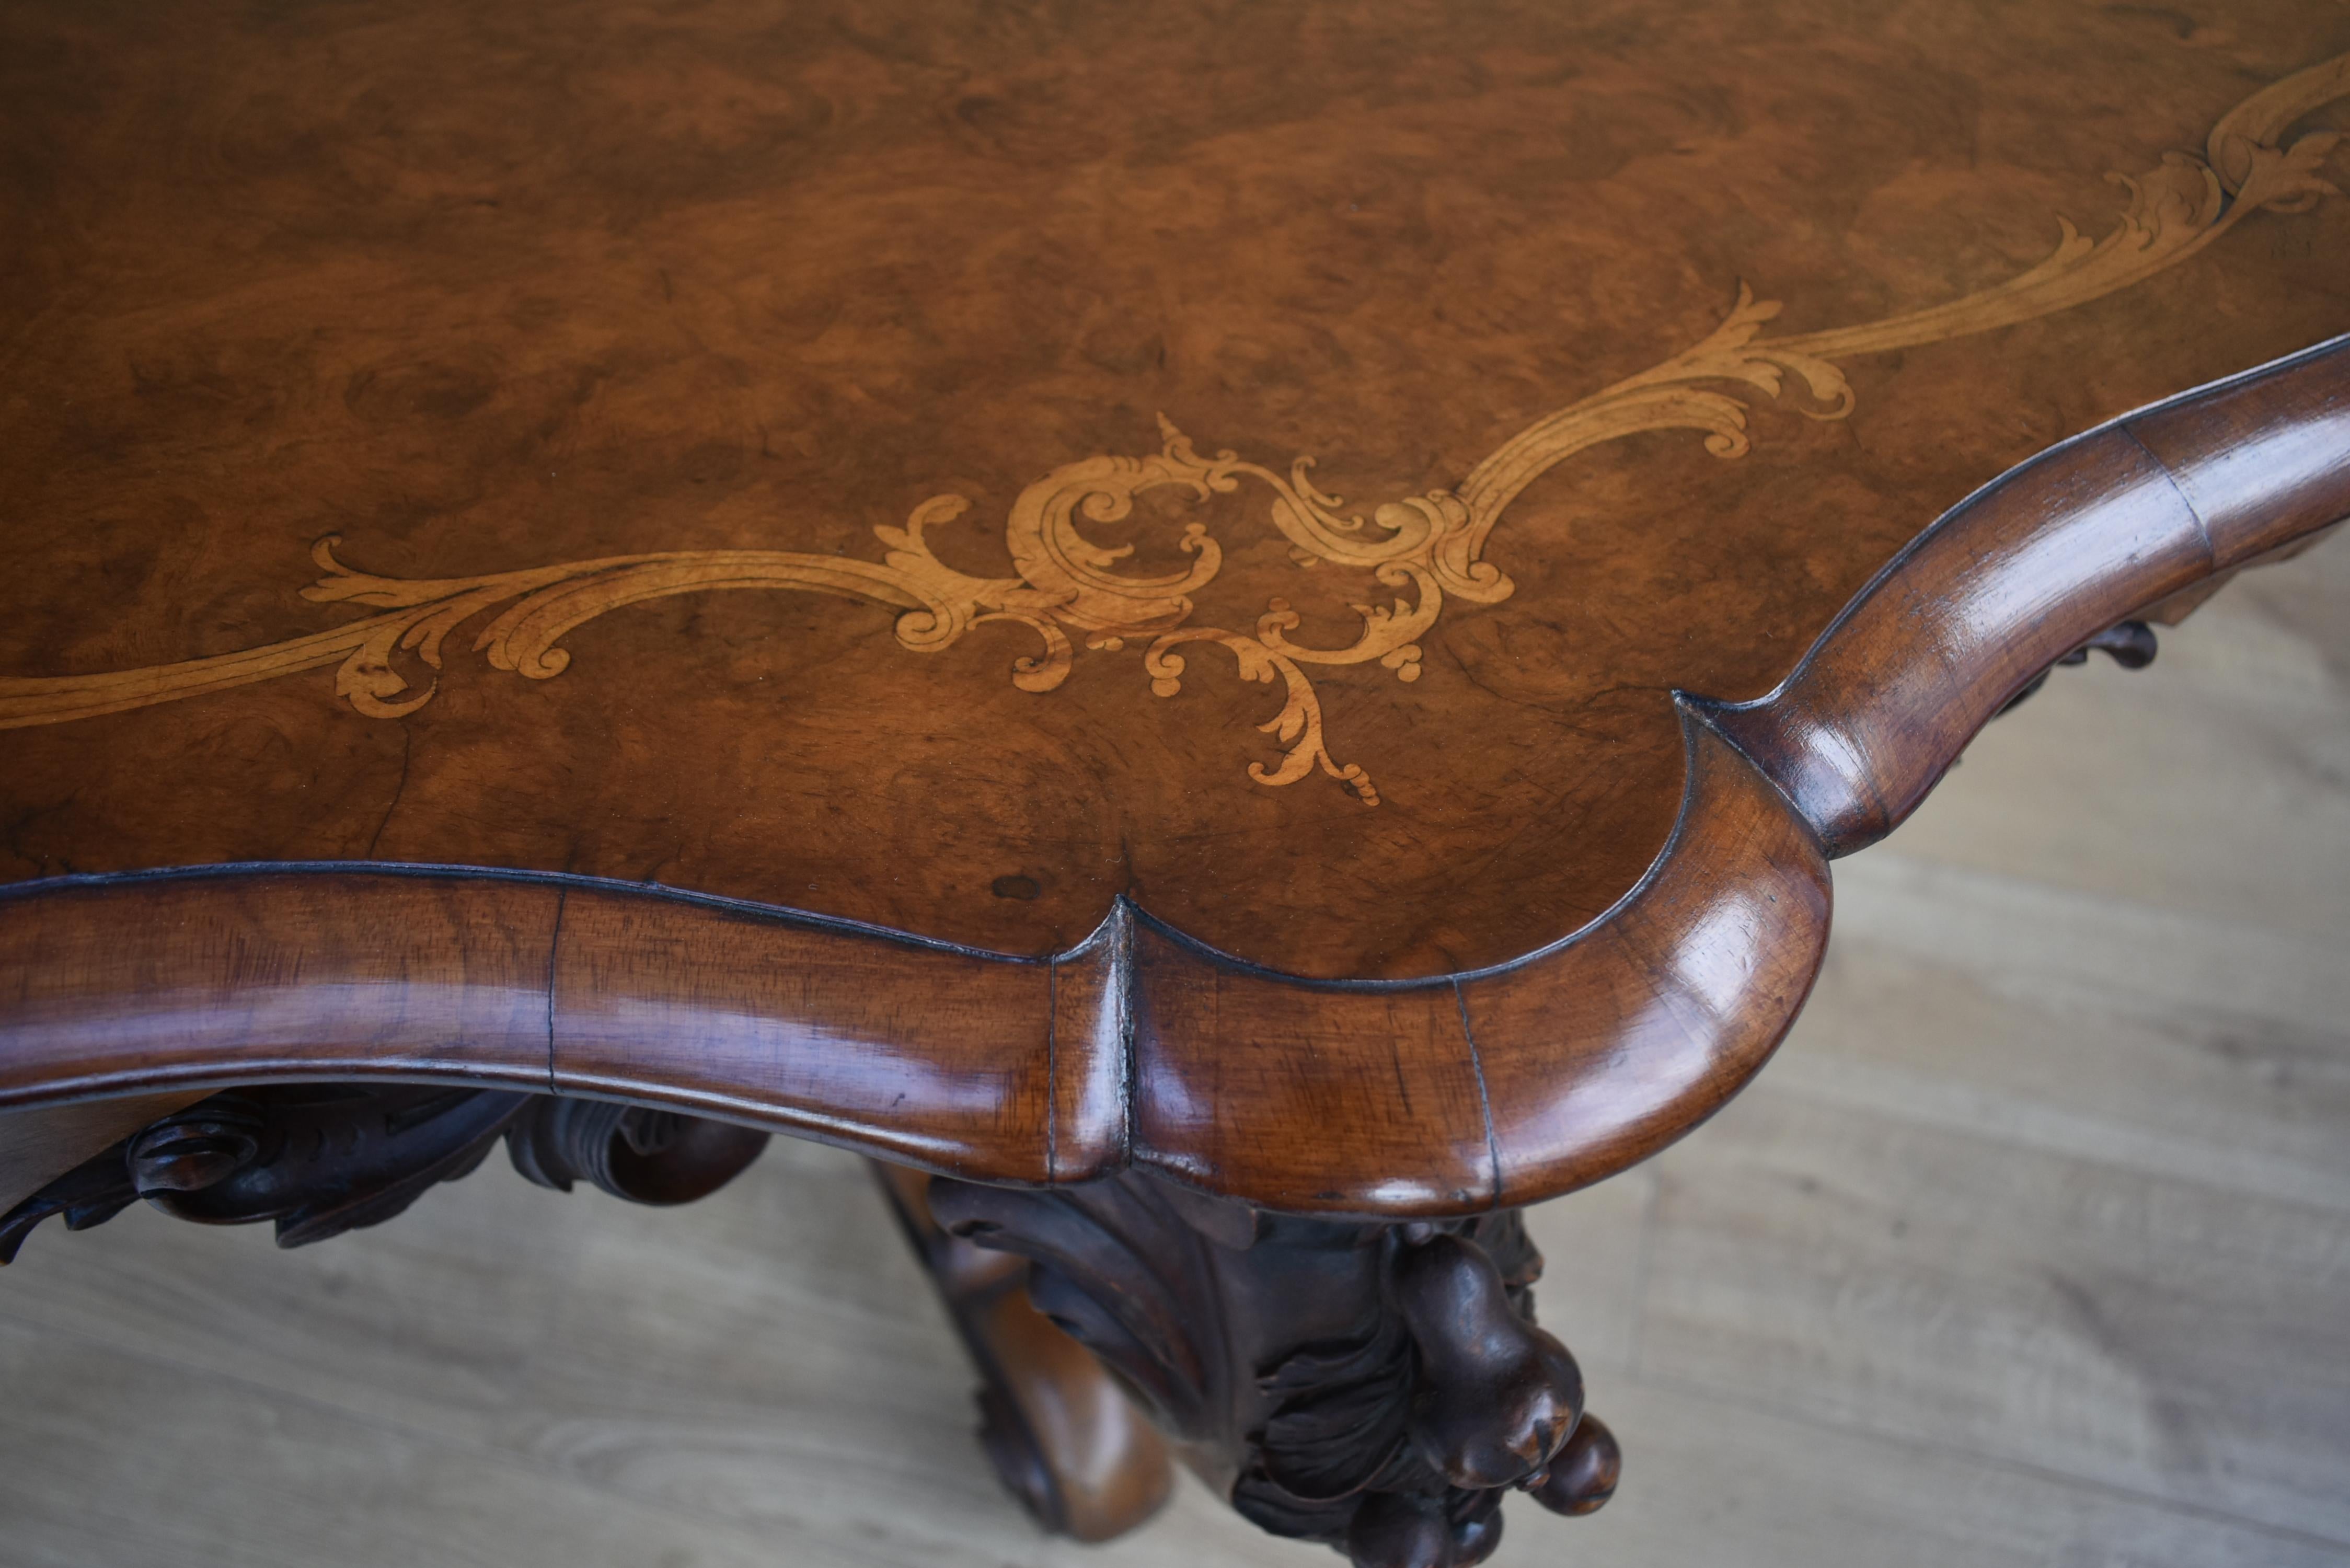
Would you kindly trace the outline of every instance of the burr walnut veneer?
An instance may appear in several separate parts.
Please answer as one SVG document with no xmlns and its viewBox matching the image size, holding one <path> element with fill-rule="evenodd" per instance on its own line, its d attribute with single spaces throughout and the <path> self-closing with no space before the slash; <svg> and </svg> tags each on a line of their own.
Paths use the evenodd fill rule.
<svg viewBox="0 0 2350 1568">
<path fill-rule="evenodd" d="M 945 3 L 145 5 L 30 2 L 0 20 L 0 1062 L 5 1251 L 47 1213 L 95 1224 L 137 1196 L 200 1220 L 275 1219 L 290 1244 L 378 1220 L 504 1144 L 532 1179 L 673 1202 L 714 1188 L 782 1131 L 868 1151 L 988 1376 L 989 1451 L 1040 1518 L 1083 1536 L 1114 1534 L 1164 1497 L 1166 1451 L 1120 1387 L 1253 1519 L 1378 1563 L 1445 1568 L 1492 1550 L 1503 1486 L 1580 1511 L 1614 1486 L 1615 1448 L 1526 1294 L 1538 1264 L 1512 1210 L 1616 1173 L 1691 1129 L 1760 1069 L 1801 1008 L 1829 934 L 1832 860 L 1892 831 L 1999 710 L 2092 644 L 2135 663 L 2205 592 L 2350 514 L 2350 16 L 2333 5 L 1652 4 L 1024 6 Z"/>
</svg>

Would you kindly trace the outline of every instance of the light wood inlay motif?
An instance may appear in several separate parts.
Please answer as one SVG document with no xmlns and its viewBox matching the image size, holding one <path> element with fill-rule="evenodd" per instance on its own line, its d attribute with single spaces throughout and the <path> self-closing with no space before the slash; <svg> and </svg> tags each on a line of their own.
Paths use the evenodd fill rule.
<svg viewBox="0 0 2350 1568">
<path fill-rule="evenodd" d="M 1041 650 L 1014 662 L 1014 684 L 1042 694 L 1066 680 L 1080 637 L 1088 650 L 1115 651 L 1143 639 L 1142 666 L 1157 696 L 1180 692 L 1190 643 L 1222 646 L 1245 679 L 1283 687 L 1282 707 L 1260 726 L 1282 748 L 1277 762 L 1251 762 L 1248 776 L 1264 785 L 1290 784 L 1320 769 L 1375 805 L 1378 792 L 1363 767 L 1333 757 L 1308 667 L 1376 662 L 1409 682 L 1420 674 L 1420 644 L 1450 597 L 1487 605 L 1510 597 L 1514 584 L 1483 552 L 1506 507 L 1536 478 L 1583 450 L 1643 431 L 1696 430 L 1713 456 L 1733 459 L 1749 450 L 1745 404 L 1714 386 L 1735 381 L 1775 399 L 1789 374 L 1802 380 L 1822 420 L 1847 418 L 1855 395 L 1835 360 L 1975 334 L 2063 311 L 2134 285 L 2198 253 L 2255 212 L 2300 213 L 2337 190 L 2319 170 L 2340 138 L 2325 131 L 2282 142 L 2292 122 L 2350 91 L 2350 54 L 2298 72 L 2243 101 L 2216 124 L 2201 158 L 2175 152 L 2141 177 L 2111 176 L 2130 197 L 2118 226 L 2094 242 L 2060 218 L 2061 240 L 2045 261 L 2005 283 L 1947 303 L 1866 324 L 1774 339 L 1761 335 L 1781 307 L 1742 285 L 1728 319 L 1692 348 L 1540 419 L 1476 465 L 1461 485 L 1378 505 L 1367 518 L 1314 483 L 1306 456 L 1282 473 L 1223 450 L 1209 460 L 1163 415 L 1161 450 L 1143 458 L 1097 454 L 1060 466 L 1020 493 L 1003 534 L 1014 576 L 983 579 L 947 566 L 931 549 L 926 532 L 967 512 L 963 496 L 938 495 L 875 534 L 887 547 L 880 561 L 785 551 L 711 550 L 611 556 L 487 576 L 406 580 L 358 572 L 336 557 L 337 535 L 320 538 L 312 553 L 326 575 L 301 593 L 313 602 L 362 605 L 380 613 L 327 630 L 230 654 L 85 676 L 0 678 L 0 728 L 55 723 L 121 711 L 337 664 L 337 692 L 369 717 L 399 718 L 429 701 L 436 687 L 394 667 L 404 653 L 436 671 L 452 631 L 504 605 L 471 644 L 495 668 L 546 680 L 567 668 L 564 636 L 613 608 L 672 595 L 732 588 L 791 588 L 869 600 L 897 608 L 896 639 L 911 652 L 940 652 L 981 623 L 1015 621 L 1037 634 Z M 1353 643 L 1330 649 L 1290 641 L 1300 617 L 1276 597 L 1249 632 L 1191 623 L 1195 593 L 1217 577 L 1222 552 L 1203 524 L 1188 524 L 1179 545 L 1192 560 L 1183 572 L 1147 577 L 1116 570 L 1133 546 L 1099 546 L 1079 526 L 1122 520 L 1146 491 L 1180 485 L 1202 498 L 1237 491 L 1245 478 L 1273 491 L 1269 517 L 1302 568 L 1331 564 L 1367 573 L 1394 600 L 1354 605 L 1362 625 Z"/>
</svg>

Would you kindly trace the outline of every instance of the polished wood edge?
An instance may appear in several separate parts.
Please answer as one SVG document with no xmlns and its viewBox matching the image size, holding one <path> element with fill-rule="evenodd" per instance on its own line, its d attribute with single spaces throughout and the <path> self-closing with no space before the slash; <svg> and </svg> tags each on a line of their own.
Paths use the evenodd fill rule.
<svg viewBox="0 0 2350 1568">
<path fill-rule="evenodd" d="M 1807 995 L 1829 929 L 1828 857 L 1871 843 L 1906 817 L 1986 721 L 2041 671 L 2107 625 L 2350 515 L 2350 337 L 2113 421 L 2013 470 L 1947 513 L 1854 599 L 1776 691 L 1743 705 L 1679 695 L 1688 761 L 1679 819 L 1647 876 L 1608 911 L 1570 937 L 1498 968 L 1407 981 L 1301 981 L 1215 952 L 1121 899 L 1087 940 L 1048 959 L 1009 958 L 783 910 L 598 879 L 438 867 L 255 867 L 48 880 L 0 893 L 0 1107 L 292 1079 L 411 1078 L 645 1101 L 816 1138 L 950 1176 L 1039 1185 L 1088 1180 L 1135 1166 L 1269 1209 L 1357 1216 L 1455 1215 L 1536 1200 L 1606 1177 L 1662 1147 L 1724 1104 L 1769 1055 Z"/>
<path fill-rule="evenodd" d="M 1895 557 L 1835 620 L 1776 691 L 1750 703 L 1704 705 L 1713 723 L 1783 788 L 1834 856 L 1879 840 L 1912 813 L 1979 730 L 2049 665 L 2126 617 L 2175 601 L 2205 580 L 2279 553 L 2350 515 L 2350 336 L 2113 420 L 2012 470 L 1953 507 Z"/>
<path fill-rule="evenodd" d="M 2155 625 L 2176 627 L 2245 570 L 2291 560 L 2342 531 L 2347 517 L 2229 567 L 2147 607 L 2140 618 Z"/>
<path fill-rule="evenodd" d="M 1252 971 L 1144 933 L 1136 991 L 1133 1161 L 1204 1189 L 1281 1210 L 1349 1216 L 1456 1215 L 1530 1202 L 1599 1180 L 1659 1150 L 1720 1108 L 1769 1057 L 1807 996 L 1826 944 L 1831 894 L 1825 851 L 1777 788 L 1685 701 L 1686 786 L 1675 830 L 1646 876 L 1608 911 L 1584 929 L 1513 964 L 1433 981 L 1337 988 Z"/>
<path fill-rule="evenodd" d="M 1471 1213 L 1596 1180 L 1687 1131 L 1744 1082 L 1794 1018 L 1825 942 L 1828 891 L 1824 856 L 1779 793 L 1690 709 L 1690 766 L 1678 827 L 1650 873 L 1600 922 L 1510 967 L 1409 982 L 1297 981 L 1222 959 L 1121 903 L 1088 941 L 1044 961 L 993 957 L 585 878 L 486 877 L 452 871 L 273 868 L 56 882 L 0 896 L 0 970 L 17 978 L 0 1005 L 0 1107 L 278 1081 L 373 1078 L 490 1085 L 656 1104 L 827 1141 L 946 1175 L 1036 1185 L 1092 1179 L 1136 1164 L 1273 1209 L 1368 1215 Z"/>
</svg>

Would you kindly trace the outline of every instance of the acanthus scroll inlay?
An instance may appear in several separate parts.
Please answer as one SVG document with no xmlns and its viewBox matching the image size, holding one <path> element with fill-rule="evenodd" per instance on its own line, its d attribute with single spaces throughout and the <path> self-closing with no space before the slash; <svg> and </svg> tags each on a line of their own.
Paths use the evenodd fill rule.
<svg viewBox="0 0 2350 1568">
<path fill-rule="evenodd" d="M 1283 705 L 1261 725 L 1280 749 L 1276 760 L 1249 763 L 1248 776 L 1267 786 L 1292 784 L 1320 769 L 1373 805 L 1378 794 L 1366 770 L 1332 755 L 1309 667 L 1377 663 L 1408 682 L 1420 674 L 1420 644 L 1451 597 L 1485 605 L 1507 598 L 1514 585 L 1483 553 L 1507 506 L 1535 479 L 1578 452 L 1638 432 L 1690 429 L 1721 459 L 1748 451 L 1745 404 L 1716 387 L 1737 382 L 1774 399 L 1788 374 L 1802 379 L 1821 420 L 1847 418 L 1855 398 L 1835 360 L 1957 337 L 2053 314 L 2131 286 L 2196 254 L 2256 211 L 2301 212 L 2336 190 L 2318 171 L 2339 137 L 2322 131 L 2280 145 L 2292 122 L 2350 91 L 2350 55 L 2303 70 L 2243 101 L 2211 130 L 2204 158 L 2175 152 L 2137 180 L 2114 176 L 2130 198 L 2119 225 L 2095 242 L 2061 221 L 2061 242 L 2043 262 L 2007 282 L 1953 301 L 1866 324 L 1773 339 L 1762 335 L 1780 307 L 1742 286 L 1727 320 L 1692 348 L 1539 420 L 1478 464 L 1459 486 L 1378 505 L 1366 518 L 1315 485 L 1303 456 L 1283 473 L 1225 451 L 1207 459 L 1162 415 L 1160 451 L 1146 457 L 1093 455 L 1055 468 L 1016 498 L 1003 529 L 1012 576 L 979 578 L 944 565 L 930 548 L 926 531 L 963 515 L 965 498 L 935 496 L 899 525 L 879 525 L 880 561 L 775 550 L 691 551 L 607 557 L 485 576 L 408 580 L 356 572 L 336 557 L 333 535 L 313 549 L 325 576 L 301 592 L 314 602 L 361 605 L 378 613 L 323 631 L 240 652 L 88 676 L 0 678 L 0 728 L 65 722 L 337 665 L 336 690 L 364 715 L 392 719 L 417 710 L 434 693 L 394 666 L 401 654 L 438 671 L 446 639 L 463 624 L 497 609 L 471 644 L 495 668 L 544 680 L 565 670 L 567 634 L 607 612 L 650 598 L 728 588 L 792 588 L 868 600 L 897 608 L 896 639 L 911 652 L 940 652 L 977 624 L 1014 621 L 1036 635 L 1039 651 L 1014 661 L 1011 680 L 1024 691 L 1050 692 L 1066 678 L 1077 649 L 1115 653 L 1137 643 L 1151 691 L 1164 699 L 1180 691 L 1191 646 L 1222 648 L 1245 679 L 1281 686 Z M 1302 567 L 1327 564 L 1370 574 L 1355 640 L 1333 649 L 1291 641 L 1301 618 L 1275 597 L 1248 632 L 1193 623 L 1194 595 L 1219 575 L 1222 552 L 1203 524 L 1189 524 L 1178 543 L 1191 562 L 1181 572 L 1149 576 L 1117 570 L 1132 547 L 1097 545 L 1080 525 L 1122 520 L 1146 491 L 1180 485 L 1202 498 L 1238 491 L 1245 481 L 1271 491 L 1270 520 Z"/>
</svg>

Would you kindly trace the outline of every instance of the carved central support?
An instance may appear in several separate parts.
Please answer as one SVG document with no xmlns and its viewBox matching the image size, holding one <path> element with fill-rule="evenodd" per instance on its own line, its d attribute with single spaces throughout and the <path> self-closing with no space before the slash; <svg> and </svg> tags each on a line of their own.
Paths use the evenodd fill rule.
<svg viewBox="0 0 2350 1568">
<path fill-rule="evenodd" d="M 1028 1291 L 1037 1308 L 1113 1369 L 1179 1446 L 1183 1458 L 1244 1515 L 1271 1532 L 1332 1543 L 1361 1568 L 1465 1568 L 1488 1557 L 1501 1538 L 1503 1494 L 1514 1487 L 1562 1514 L 1589 1513 L 1614 1491 L 1620 1460 L 1612 1434 L 1584 1412 L 1582 1378 L 1567 1349 L 1534 1324 L 1531 1289 L 1542 1266 L 1516 1210 L 1455 1221 L 1378 1224 L 1270 1214 L 1131 1171 L 1107 1180 L 1054 1189 L 1011 1189 L 934 1179 L 928 1203 L 950 1233 L 1032 1260 Z"/>
</svg>

